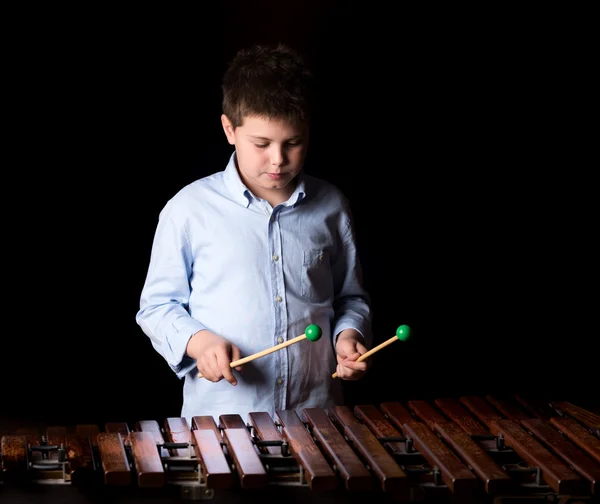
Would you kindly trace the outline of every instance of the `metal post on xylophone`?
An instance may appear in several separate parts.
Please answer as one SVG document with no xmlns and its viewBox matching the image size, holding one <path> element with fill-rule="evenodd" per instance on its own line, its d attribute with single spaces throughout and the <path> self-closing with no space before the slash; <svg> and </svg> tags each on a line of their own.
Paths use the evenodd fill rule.
<svg viewBox="0 0 600 504">
<path fill-rule="evenodd" d="M 265 437 L 260 427 L 261 419 L 263 424 L 265 419 L 256 414 L 251 414 L 252 423 L 247 421 L 246 425 L 253 444 L 257 447 L 257 452 L 270 478 L 270 485 L 291 486 L 308 486 L 303 467 L 298 465 L 290 451 L 288 442 L 280 436 L 280 431 L 281 425 L 273 421 L 273 426 L 278 432 L 272 432 L 270 436 Z"/>
<path fill-rule="evenodd" d="M 53 445 L 49 444 L 45 436 L 41 436 L 41 441 L 39 445 L 27 444 L 27 457 L 29 469 L 38 475 L 33 477 L 41 483 L 67 483 L 67 467 L 68 465 L 66 451 L 64 443 Z"/>
</svg>

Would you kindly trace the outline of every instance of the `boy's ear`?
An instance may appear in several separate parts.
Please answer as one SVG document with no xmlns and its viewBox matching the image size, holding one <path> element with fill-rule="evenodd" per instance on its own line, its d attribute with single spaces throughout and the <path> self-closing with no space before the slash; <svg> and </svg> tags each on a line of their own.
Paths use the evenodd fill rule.
<svg viewBox="0 0 600 504">
<path fill-rule="evenodd" d="M 224 114 L 221 115 L 221 120 L 223 129 L 228 141 L 231 145 L 235 145 L 235 139 L 234 128 L 231 122 L 228 117 Z"/>
</svg>

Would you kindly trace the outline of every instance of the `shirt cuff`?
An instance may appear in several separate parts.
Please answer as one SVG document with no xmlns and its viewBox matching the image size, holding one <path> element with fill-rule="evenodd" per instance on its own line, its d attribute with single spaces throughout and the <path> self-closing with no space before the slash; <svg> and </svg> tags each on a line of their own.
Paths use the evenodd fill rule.
<svg viewBox="0 0 600 504">
<path fill-rule="evenodd" d="M 337 342 L 338 336 L 343 330 L 348 329 L 353 329 L 357 331 L 362 335 L 363 343 L 368 350 L 371 345 L 371 336 L 369 331 L 367 330 L 366 325 L 363 321 L 355 320 L 347 320 L 345 321 L 341 321 L 336 324 L 334 328 L 333 335 L 333 341 L 334 349 Z"/>
<path fill-rule="evenodd" d="M 192 336 L 199 331 L 207 328 L 204 325 L 192 318 L 185 318 L 181 317 L 172 324 L 176 332 L 168 339 L 169 350 L 170 356 L 169 365 L 179 378 L 182 378 L 196 367 L 195 360 L 191 359 L 186 353 L 187 344 Z"/>
</svg>

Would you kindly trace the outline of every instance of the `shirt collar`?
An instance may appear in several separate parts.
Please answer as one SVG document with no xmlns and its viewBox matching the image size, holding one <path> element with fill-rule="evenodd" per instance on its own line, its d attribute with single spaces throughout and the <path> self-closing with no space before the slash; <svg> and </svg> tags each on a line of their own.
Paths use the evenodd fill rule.
<svg viewBox="0 0 600 504">
<path fill-rule="evenodd" d="M 226 186 L 236 201 L 248 208 L 253 196 L 251 192 L 244 184 L 239 175 L 236 165 L 236 153 L 233 152 L 225 169 L 224 174 L 224 181 Z M 306 186 L 304 176 L 302 172 L 300 172 L 295 190 L 284 205 L 287 206 L 295 206 L 303 200 L 306 194 Z"/>
<path fill-rule="evenodd" d="M 236 153 L 233 152 L 225 169 L 224 176 L 224 182 L 234 199 L 247 208 L 252 198 L 252 196 L 249 190 L 242 181 L 237 170 L 236 163 Z"/>
<path fill-rule="evenodd" d="M 305 198 L 306 194 L 306 189 L 305 178 L 302 170 L 297 177 L 297 184 L 295 190 L 290 197 L 286 205 L 295 207 L 297 205 Z"/>
</svg>

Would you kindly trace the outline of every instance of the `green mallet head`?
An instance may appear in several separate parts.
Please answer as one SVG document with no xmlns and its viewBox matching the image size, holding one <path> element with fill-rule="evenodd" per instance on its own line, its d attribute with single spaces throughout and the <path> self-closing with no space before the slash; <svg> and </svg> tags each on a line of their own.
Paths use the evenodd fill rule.
<svg viewBox="0 0 600 504">
<path fill-rule="evenodd" d="M 412 332 L 409 326 L 405 325 L 402 325 L 398 327 L 396 331 L 396 335 L 399 340 L 404 341 L 408 340 L 411 336 L 411 332 Z"/>
<path fill-rule="evenodd" d="M 306 327 L 305 333 L 306 337 L 308 340 L 313 342 L 319 340 L 322 334 L 322 330 L 319 326 L 315 324 L 312 324 Z"/>
</svg>

